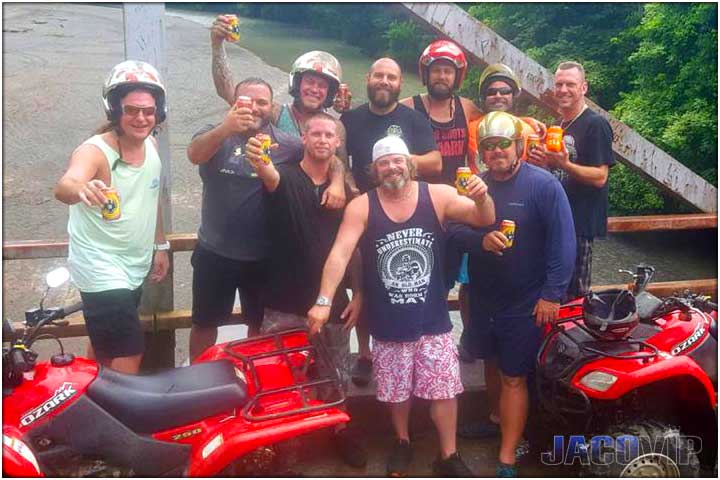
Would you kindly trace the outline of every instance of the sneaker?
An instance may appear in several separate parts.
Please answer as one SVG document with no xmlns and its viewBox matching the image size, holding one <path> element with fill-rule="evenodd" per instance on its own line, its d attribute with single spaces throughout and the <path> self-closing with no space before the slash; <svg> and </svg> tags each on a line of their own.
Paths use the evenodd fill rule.
<svg viewBox="0 0 720 480">
<path fill-rule="evenodd" d="M 498 463 L 496 470 L 496 477 L 503 478 L 513 478 L 517 477 L 517 467 L 514 465 L 510 465 L 502 463 Z"/>
<path fill-rule="evenodd" d="M 412 449 L 409 441 L 397 439 L 393 446 L 387 461 L 387 475 L 391 477 L 407 477 L 409 466 L 412 459 Z"/>
<path fill-rule="evenodd" d="M 335 434 L 335 443 L 338 453 L 345 463 L 350 466 L 356 468 L 364 468 L 367 463 L 367 452 L 363 445 L 359 443 L 355 437 L 350 433 L 349 428 L 344 428 Z"/>
<path fill-rule="evenodd" d="M 351 372 L 351 378 L 354 384 L 361 387 L 367 386 L 370 382 L 372 377 L 372 362 L 369 358 L 359 357 Z"/>
<path fill-rule="evenodd" d="M 460 425 L 457 430 L 457 435 L 462 438 L 475 440 L 496 437 L 500 435 L 500 428 L 499 424 L 494 423 L 489 420 L 484 420 L 484 421 Z"/>
<path fill-rule="evenodd" d="M 457 452 L 456 452 L 445 459 L 438 458 L 433 463 L 433 472 L 434 476 L 439 477 L 466 478 L 475 476 L 471 470 L 467 466 Z"/>
</svg>

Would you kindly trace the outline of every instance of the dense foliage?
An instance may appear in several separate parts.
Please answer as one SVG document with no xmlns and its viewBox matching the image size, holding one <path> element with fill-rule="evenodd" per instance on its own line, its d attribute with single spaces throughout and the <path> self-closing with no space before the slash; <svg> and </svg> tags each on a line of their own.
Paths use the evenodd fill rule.
<svg viewBox="0 0 720 480">
<path fill-rule="evenodd" d="M 514 45 L 547 68 L 554 69 L 560 61 L 572 59 L 585 64 L 590 89 L 587 96 L 707 180 L 717 185 L 717 3 L 670 3 L 654 4 L 626 3 L 492 3 L 488 4 L 460 4 L 474 17 L 485 23 Z M 389 55 L 397 59 L 404 68 L 414 68 L 419 54 L 432 37 L 411 21 L 401 8 L 386 4 L 333 4 L 329 3 L 277 4 L 238 4 L 238 11 L 243 15 L 303 25 L 358 47 L 371 56 Z M 610 181 L 611 213 L 616 214 L 647 213 L 678 210 L 683 208 L 628 168 L 620 165 L 612 169 Z M 479 72 L 472 68 L 462 90 L 463 95 L 475 98 Z M 199 7 L 212 9 L 211 4 L 194 4 Z M 537 112 L 531 105 L 530 112 Z"/>
</svg>

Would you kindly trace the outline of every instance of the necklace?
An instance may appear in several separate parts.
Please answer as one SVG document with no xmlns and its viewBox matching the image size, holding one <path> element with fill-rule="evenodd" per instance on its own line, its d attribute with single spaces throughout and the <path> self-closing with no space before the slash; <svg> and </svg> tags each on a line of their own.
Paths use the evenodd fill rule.
<svg viewBox="0 0 720 480">
<path fill-rule="evenodd" d="M 449 104 L 450 116 L 451 118 L 449 122 L 440 122 L 433 119 L 429 112 L 430 108 L 430 101 L 428 97 L 428 118 L 430 119 L 431 127 L 443 130 L 455 129 L 455 121 L 454 110 L 455 98 L 453 95 L 450 99 L 450 106 Z"/>
<path fill-rule="evenodd" d="M 565 125 L 564 126 L 565 120 L 561 121 L 560 126 L 563 130 L 567 130 L 583 113 L 587 108 L 587 105 L 583 105 L 583 107 L 577 115 Z"/>
</svg>

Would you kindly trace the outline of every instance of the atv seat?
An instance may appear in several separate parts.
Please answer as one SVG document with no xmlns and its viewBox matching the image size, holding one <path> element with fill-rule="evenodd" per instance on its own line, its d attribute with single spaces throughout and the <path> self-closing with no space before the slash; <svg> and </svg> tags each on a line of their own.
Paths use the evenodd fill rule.
<svg viewBox="0 0 720 480">
<path fill-rule="evenodd" d="M 101 367 L 96 378 L 88 387 L 87 396 L 129 428 L 138 433 L 153 433 L 198 421 L 216 414 L 242 408 L 248 400 L 247 387 L 243 379 L 239 378 L 232 363 L 226 360 L 218 360 L 165 371 L 155 374 L 139 376 L 125 374 Z"/>
</svg>

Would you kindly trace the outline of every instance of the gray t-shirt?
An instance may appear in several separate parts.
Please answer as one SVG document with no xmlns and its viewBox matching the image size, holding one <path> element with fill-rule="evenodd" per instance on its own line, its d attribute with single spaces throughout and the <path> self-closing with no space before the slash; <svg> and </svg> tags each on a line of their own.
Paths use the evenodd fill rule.
<svg viewBox="0 0 720 480">
<path fill-rule="evenodd" d="M 239 135 L 233 135 L 225 140 L 220 148 L 210 160 L 198 168 L 203 184 L 201 223 L 198 233 L 198 241 L 205 248 L 217 254 L 231 259 L 248 261 L 265 259 L 269 254 L 269 237 L 262 183 L 255 173 L 253 168 L 245 156 L 245 146 L 247 139 Z M 302 157 L 302 145 L 299 138 L 288 135 L 270 124 L 262 132 L 271 135 L 273 143 L 279 143 L 279 148 L 273 150 L 271 156 L 273 163 L 277 165 L 288 162 L 299 162 Z M 193 138 L 214 129 L 216 125 L 208 125 L 196 133 Z"/>
</svg>

